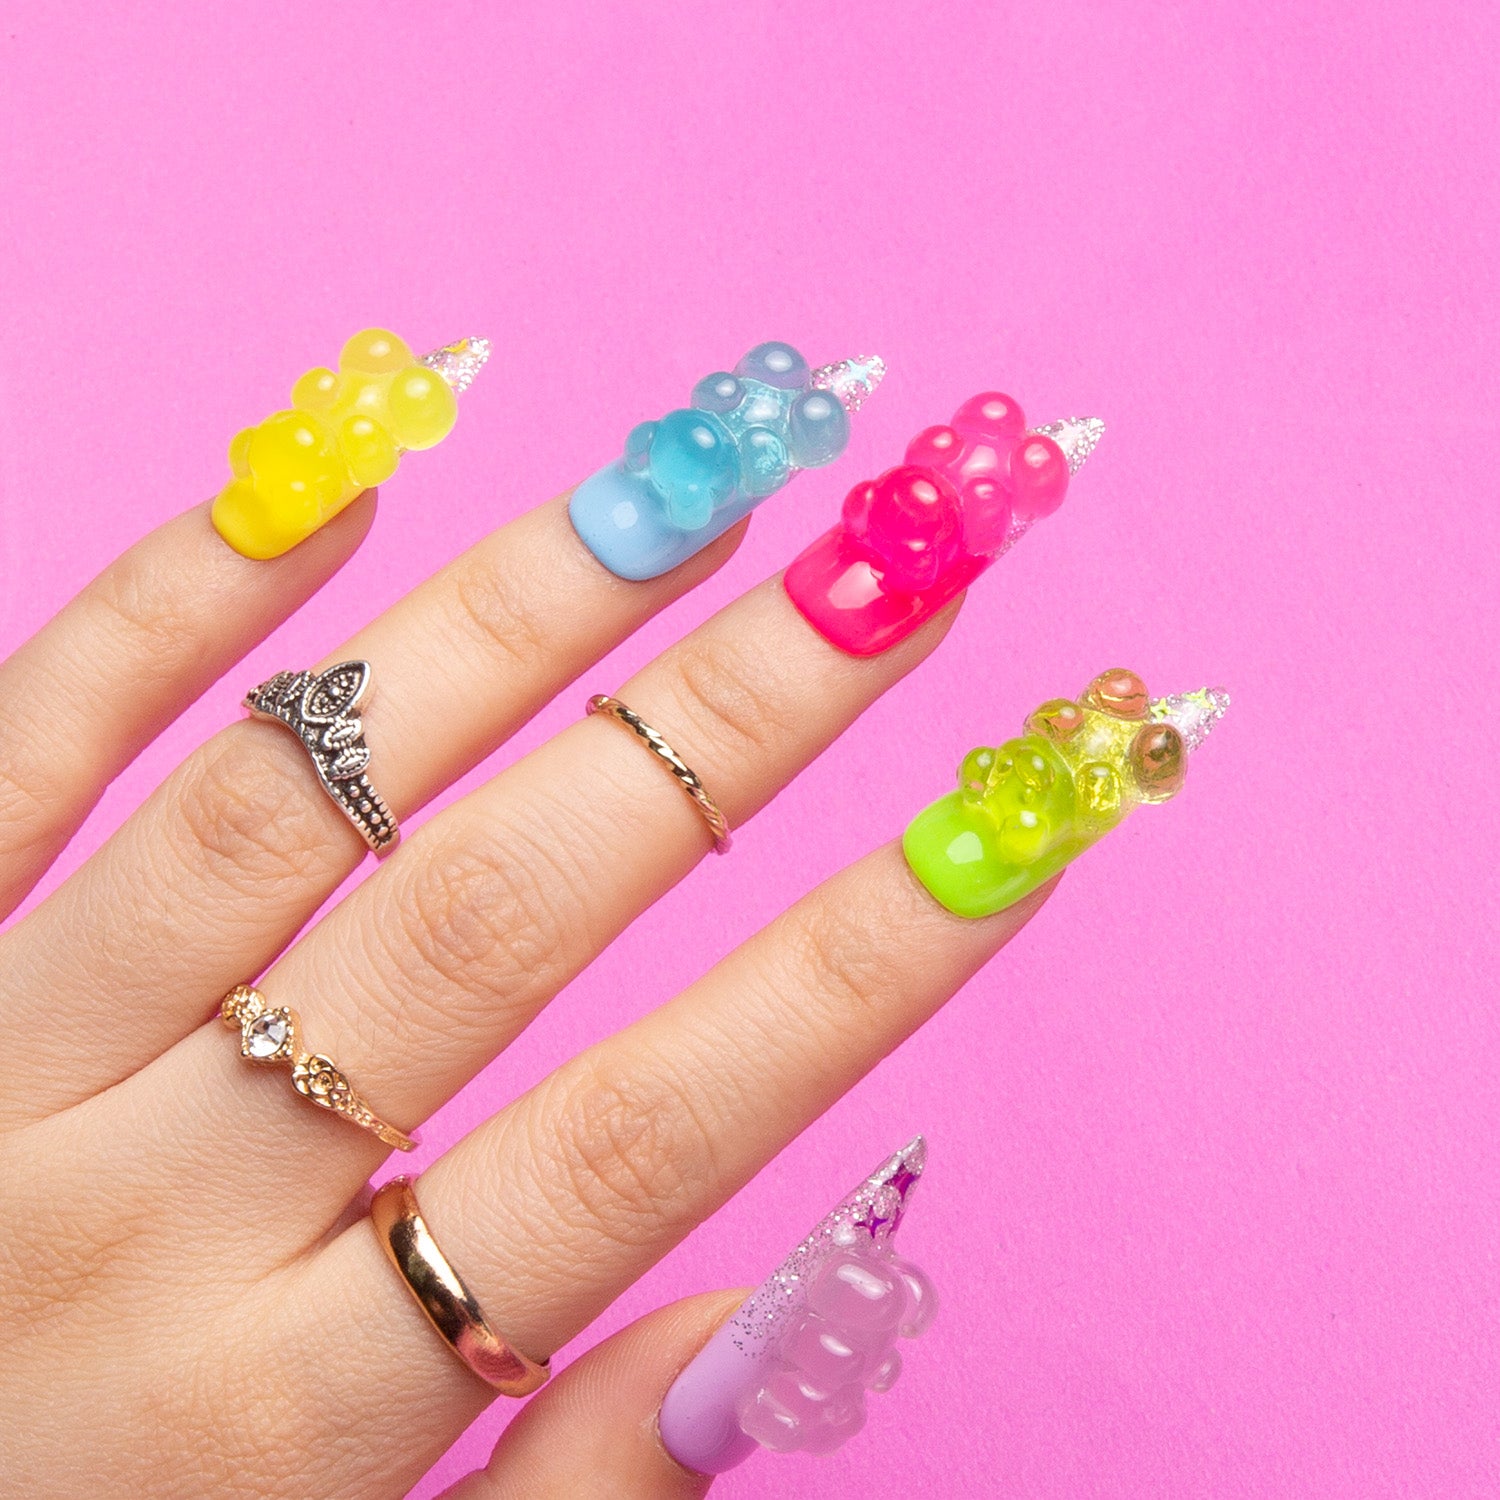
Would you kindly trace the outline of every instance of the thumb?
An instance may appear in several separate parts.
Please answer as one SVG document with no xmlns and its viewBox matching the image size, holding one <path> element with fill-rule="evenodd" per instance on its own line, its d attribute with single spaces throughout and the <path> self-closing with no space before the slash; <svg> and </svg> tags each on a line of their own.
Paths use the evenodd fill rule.
<svg viewBox="0 0 1500 1500">
<path fill-rule="evenodd" d="M 657 1413 L 670 1385 L 718 1327 L 744 1301 L 745 1290 L 702 1294 L 655 1310 L 604 1341 L 567 1368 L 537 1394 L 503 1433 L 486 1468 L 470 1475 L 446 1492 L 441 1500 L 594 1500 L 699 1500 L 713 1480 L 680 1467 L 665 1451 L 657 1435 Z"/>
</svg>

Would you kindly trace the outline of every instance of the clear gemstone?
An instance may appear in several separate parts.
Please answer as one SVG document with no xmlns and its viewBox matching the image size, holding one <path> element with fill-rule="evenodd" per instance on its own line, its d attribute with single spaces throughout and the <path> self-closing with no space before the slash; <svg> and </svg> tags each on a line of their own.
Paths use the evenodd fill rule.
<svg viewBox="0 0 1500 1500">
<path fill-rule="evenodd" d="M 247 1030 L 246 1045 L 249 1056 L 256 1059 L 267 1059 L 276 1055 L 285 1044 L 289 1028 L 287 1018 L 268 1013 L 259 1017 L 251 1023 Z"/>
</svg>

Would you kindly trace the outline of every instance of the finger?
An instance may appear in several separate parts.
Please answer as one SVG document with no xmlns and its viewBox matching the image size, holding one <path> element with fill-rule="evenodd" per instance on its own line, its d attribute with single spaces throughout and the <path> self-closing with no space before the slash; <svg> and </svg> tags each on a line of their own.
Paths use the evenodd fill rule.
<svg viewBox="0 0 1500 1500">
<path fill-rule="evenodd" d="M 469 1279 L 482 1304 L 518 1346 L 537 1357 L 571 1338 L 945 1002 L 1025 925 L 1051 890 L 1051 885 L 993 917 L 971 922 L 948 913 L 921 887 L 892 843 L 830 879 L 671 1002 L 581 1054 L 438 1160 L 422 1177 L 423 1212 L 438 1242 Z"/>
<path fill-rule="evenodd" d="M 423 1214 L 445 1257 L 462 1273 L 490 1322 L 535 1359 L 562 1346 L 949 996 L 1023 926 L 1051 886 L 993 917 L 971 922 L 951 915 L 919 886 L 892 844 L 821 886 L 674 1001 L 571 1061 L 437 1161 L 419 1183 Z M 419 1474 L 483 1407 L 489 1392 L 437 1336 L 387 1261 L 368 1222 L 356 1223 L 312 1251 L 289 1178 L 315 1168 L 340 1172 L 339 1143 L 363 1135 L 294 1101 L 255 1092 L 267 1079 L 249 1074 L 220 1033 L 212 1050 L 186 1043 L 120 1087 L 31 1131 L 70 1123 L 104 1133 L 113 1192 L 149 1200 L 158 1274 L 168 1281 L 190 1246 L 196 1272 L 235 1281 L 248 1265 L 277 1254 L 292 1274 L 269 1278 L 257 1300 L 265 1332 L 289 1346 L 279 1358 L 289 1389 L 327 1390 L 319 1408 L 337 1410 L 343 1449 L 370 1454 L 377 1473 L 390 1465 L 390 1412 L 403 1413 L 400 1462 Z M 152 1180 L 192 1170 L 197 1189 L 181 1206 L 151 1191 Z M 128 1138 L 104 1118 L 123 1101 L 135 1120 Z M 297 1131 L 327 1123 L 314 1151 Z M 331 1380 L 326 1349 L 339 1348 L 338 1378 Z M 222 1165 L 236 1160 L 250 1170 L 226 1177 Z M 210 1124 L 228 1119 L 234 1126 L 215 1138 Z"/>
<path fill-rule="evenodd" d="M 995 916 L 971 922 L 948 913 L 915 881 L 895 845 L 887 845 L 819 887 L 675 1000 L 576 1057 L 433 1163 L 419 1182 L 423 1215 L 437 1244 L 463 1275 L 490 1322 L 535 1359 L 561 1347 L 952 995 L 1021 929 L 1051 891 L 1051 884 Z M 365 1319 L 347 1354 L 370 1388 L 403 1392 L 434 1420 L 462 1400 L 473 1378 L 449 1352 L 392 1275 L 369 1226 L 360 1224 L 319 1251 L 285 1313 L 295 1327 L 330 1301 L 360 1297 Z"/>
<path fill-rule="evenodd" d="M 306 546 L 272 563 L 254 563 L 229 549 L 211 526 L 208 505 L 201 505 L 156 530 L 121 555 L 0 667 L 0 916 L 12 910 L 43 874 L 111 782 L 150 741 L 250 649 L 309 598 L 354 553 L 372 523 L 375 505 L 373 490 Z"/>
<path fill-rule="evenodd" d="M 584 718 L 442 814 L 290 950 L 261 981 L 269 1002 L 297 1008 L 308 1047 L 332 1055 L 377 1113 L 403 1128 L 424 1119 L 519 1033 L 569 980 L 709 852 L 712 841 L 699 811 L 651 753 L 621 724 Z M 936 645 L 954 616 L 952 608 L 878 659 L 848 657 L 810 630 L 774 578 L 728 606 L 625 684 L 621 696 L 669 733 L 735 826 L 743 823 Z M 246 1130 L 279 1143 L 278 1231 L 316 1234 L 373 1169 L 382 1148 L 363 1132 L 276 1095 L 264 1076 L 247 1079 L 221 1027 L 195 1032 L 156 1070 L 129 1081 L 121 1104 L 145 1084 L 186 1100 L 181 1137 L 222 1153 L 226 1171 L 239 1179 L 246 1169 L 234 1143 Z M 213 1105 L 171 1082 L 176 1065 L 194 1077 L 211 1068 L 231 1092 Z M 253 1180 L 242 1202 L 251 1222 L 263 1219 Z M 306 1189 L 299 1204 L 287 1201 L 286 1185 L 299 1179 Z"/>
<path fill-rule="evenodd" d="M 91 860 L 0 941 L 9 983 L 0 1005 L 0 1123 L 23 1121 L 76 1102 L 134 1072 L 194 1027 L 229 988 L 262 970 L 362 859 L 366 846 L 323 791 L 298 740 L 278 725 L 241 720 L 197 750 Z M 572 532 L 564 495 L 500 529 L 408 595 L 340 648 L 331 660 L 360 657 L 374 664 L 374 701 L 361 713 L 372 758 L 369 774 L 399 818 L 418 808 L 503 742 L 585 667 L 722 564 L 744 532 L 737 528 L 671 574 L 647 583 L 626 583 L 601 568 Z M 288 555 L 288 563 L 319 543 L 322 533 Z M 128 1030 L 114 1024 L 121 1013 L 133 1018 Z M 5 1087 L 24 1076 L 24 1091 Z"/>
<path fill-rule="evenodd" d="M 638 465 L 633 449 L 629 476 L 618 463 L 587 481 L 572 498 L 614 496 L 601 513 L 586 504 L 568 520 L 561 502 L 549 509 L 535 552 L 517 547 L 494 572 L 473 554 L 411 608 L 400 606 L 340 652 L 374 662 L 383 707 L 368 731 L 384 798 L 399 818 L 481 759 L 514 724 L 493 711 L 496 674 L 537 705 L 610 645 L 611 603 L 640 618 L 707 572 L 728 555 L 750 509 L 770 491 L 758 482 L 756 497 L 733 490 L 706 525 L 679 528 L 676 507 Z M 210 746 L 163 805 L 165 842 L 150 836 L 123 842 L 91 910 L 116 913 L 122 942 L 90 945 L 113 959 L 113 973 L 86 962 L 70 965 L 66 987 L 49 995 L 51 1011 L 74 1003 L 100 1018 L 99 993 L 129 988 L 159 958 L 169 966 L 154 974 L 155 991 L 185 994 L 233 985 L 225 960 L 234 958 L 239 978 L 262 967 L 347 873 L 358 851 L 329 806 L 301 816 L 282 791 L 289 757 L 242 733 Z M 884 372 L 880 360 L 846 361 L 813 373 L 789 346 L 768 343 L 747 354 L 741 373 L 758 372 L 751 386 L 730 382 L 775 427 L 791 424 L 771 448 L 803 465 L 827 463 L 844 446 L 848 410 L 857 409 Z M 323 419 L 283 413 L 233 444 L 237 477 L 215 502 L 214 523 L 243 550 L 269 557 L 288 539 L 277 495 L 260 490 L 255 451 L 263 439 L 283 480 L 303 471 L 306 455 L 296 444 L 315 438 Z M 410 353 L 384 330 L 368 330 L 345 345 L 340 375 L 314 370 L 297 383 L 298 404 L 341 411 L 357 386 Z M 739 472 L 738 448 L 720 423 L 688 423 L 714 450 L 706 473 L 691 452 L 678 452 L 676 480 L 699 498 Z M 182 1033 L 182 1010 L 170 1006 L 113 1058 L 127 1071 Z M 650 567 L 625 566 L 617 546 L 601 547 L 595 522 L 615 531 L 626 551 L 649 533 Z M 259 945 L 247 941 L 242 909 L 253 901 L 263 913 Z M 405 414 L 427 433 L 422 443 L 395 434 L 398 446 L 424 446 L 432 434 L 420 403 Z M 174 928 L 168 952 L 143 951 L 136 939 Z M 282 918 L 273 898 L 289 885 L 298 897 L 294 917 Z M 113 1080 L 85 1068 L 78 1077 L 90 1089 Z M 628 577 L 652 579 L 650 588 L 630 588 L 609 567 Z M 462 373 L 435 365 L 450 384 L 463 388 Z M 283 840 L 276 816 L 281 813 L 297 837 Z M 774 489 L 797 471 L 782 461 Z M 556 586 L 570 576 L 580 581 L 575 593 Z M 249 865 L 222 858 L 225 843 Z M 553 686 L 537 700 L 534 689 L 549 678 Z M 273 888 L 264 904 L 258 873 Z M 454 346 L 437 354 L 470 359 Z M 665 589 L 657 581 L 676 562 Z"/>
<path fill-rule="evenodd" d="M 712 1480 L 681 1468 L 663 1449 L 655 1429 L 658 1409 L 673 1380 L 744 1297 L 742 1292 L 716 1292 L 686 1299 L 652 1312 L 609 1338 L 568 1367 L 536 1396 L 507 1427 L 485 1469 L 471 1475 L 446 1492 L 441 1500 L 530 1500 L 553 1496 L 584 1500 L 692 1500 L 706 1493 Z"/>
</svg>

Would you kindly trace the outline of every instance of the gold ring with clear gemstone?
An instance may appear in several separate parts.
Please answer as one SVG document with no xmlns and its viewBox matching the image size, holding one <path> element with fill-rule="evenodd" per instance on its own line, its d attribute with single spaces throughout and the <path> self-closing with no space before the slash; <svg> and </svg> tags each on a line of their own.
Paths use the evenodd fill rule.
<svg viewBox="0 0 1500 1500">
<path fill-rule="evenodd" d="M 239 985 L 221 1002 L 220 1017 L 226 1027 L 240 1031 L 242 1057 L 260 1066 L 290 1066 L 295 1090 L 314 1104 L 339 1115 L 372 1134 L 388 1146 L 407 1152 L 414 1150 L 419 1141 L 379 1118 L 352 1086 L 348 1078 L 326 1055 L 303 1052 L 300 1040 L 300 1019 L 290 1008 L 270 1006 L 259 990 L 250 985 Z"/>
</svg>

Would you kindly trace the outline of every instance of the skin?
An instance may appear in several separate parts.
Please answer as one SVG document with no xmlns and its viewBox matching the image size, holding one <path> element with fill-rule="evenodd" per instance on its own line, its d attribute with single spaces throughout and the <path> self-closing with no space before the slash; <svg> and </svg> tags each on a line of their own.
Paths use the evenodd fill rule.
<svg viewBox="0 0 1500 1500">
<path fill-rule="evenodd" d="M 79 871 L 0 938 L 0 1492 L 46 1496 L 402 1496 L 493 1396 L 434 1335 L 382 1256 L 364 1213 L 364 1186 L 387 1152 L 369 1135 L 296 1099 L 286 1075 L 250 1068 L 212 1014 L 225 991 L 254 974 L 270 1000 L 298 1008 L 309 1045 L 334 1057 L 382 1116 L 410 1126 L 433 1112 L 497 1055 L 631 921 L 692 870 L 711 845 L 699 815 L 632 736 L 608 721 L 583 718 L 427 822 L 306 933 L 305 925 L 366 854 L 358 837 L 319 789 L 295 740 L 273 724 L 235 721 L 192 754 Z M 1025 924 L 1048 890 L 993 918 L 966 922 L 937 906 L 889 843 L 813 891 L 670 1002 L 575 1057 L 449 1150 L 423 1174 L 419 1193 L 429 1227 L 497 1327 L 538 1359 L 567 1342 L 945 1001 Z M 0 914 L 19 904 L 131 757 L 347 561 L 373 520 L 373 493 L 282 559 L 254 563 L 229 551 L 199 506 L 142 540 L 0 667 Z M 564 496 L 523 515 L 471 549 L 328 655 L 375 663 L 374 696 L 362 707 L 377 785 L 403 820 L 480 761 L 638 626 L 725 562 L 742 526 L 666 577 L 628 584 L 602 570 L 571 531 Z M 942 640 L 960 601 L 885 656 L 845 657 L 807 626 L 773 578 L 750 590 L 618 688 L 618 696 L 667 733 L 737 828 Z M 488 1467 L 451 1492 L 465 1500 L 518 1496 L 700 1496 L 711 1482 L 674 1465 L 654 1437 L 660 1397 L 740 1296 L 719 1292 L 652 1313 L 562 1371 L 507 1429 Z"/>
</svg>

